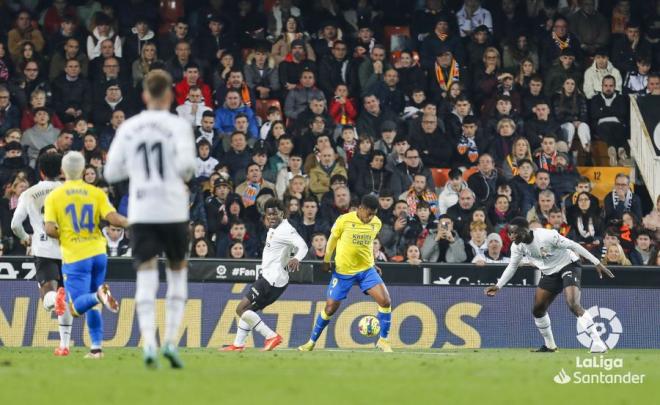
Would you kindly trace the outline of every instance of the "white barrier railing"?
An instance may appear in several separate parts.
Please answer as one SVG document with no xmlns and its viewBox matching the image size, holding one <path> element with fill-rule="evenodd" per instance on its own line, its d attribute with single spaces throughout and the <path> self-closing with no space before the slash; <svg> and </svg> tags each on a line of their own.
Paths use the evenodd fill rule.
<svg viewBox="0 0 660 405">
<path fill-rule="evenodd" d="M 635 97 L 630 97 L 630 119 L 631 141 L 631 154 L 637 166 L 651 197 L 654 202 L 660 193 L 660 158 L 656 154 L 652 139 L 648 132 L 637 103 Z"/>
</svg>

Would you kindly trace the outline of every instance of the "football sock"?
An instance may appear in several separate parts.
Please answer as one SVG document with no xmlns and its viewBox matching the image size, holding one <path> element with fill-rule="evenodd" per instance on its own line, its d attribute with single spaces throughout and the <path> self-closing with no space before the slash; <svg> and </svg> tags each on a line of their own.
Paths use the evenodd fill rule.
<svg viewBox="0 0 660 405">
<path fill-rule="evenodd" d="M 592 317 L 588 311 L 586 310 L 582 316 L 578 317 L 578 321 L 585 331 L 587 332 L 594 342 L 598 342 L 602 343 L 601 338 L 596 328 Z"/>
<path fill-rule="evenodd" d="M 317 316 L 316 320 L 310 339 L 311 341 L 316 342 L 325 328 L 330 322 L 331 316 L 327 315 L 323 309 L 320 314 Z"/>
<path fill-rule="evenodd" d="M 554 349 L 557 347 L 553 336 L 549 314 L 546 313 L 543 317 L 538 318 L 534 317 L 535 324 L 543 338 L 546 346 L 550 349 Z"/>
<path fill-rule="evenodd" d="M 269 339 L 277 335 L 276 333 L 265 324 L 256 312 L 250 310 L 246 310 L 243 314 L 241 318 L 243 320 L 250 326 L 250 328 L 260 333 L 264 338 Z"/>
<path fill-rule="evenodd" d="M 165 342 L 177 346 L 178 344 L 178 333 L 183 317 L 188 290 L 187 279 L 187 268 L 176 271 L 167 268 L 166 273 L 168 286 L 166 298 L 166 312 L 165 335 Z"/>
<path fill-rule="evenodd" d="M 238 322 L 237 327 L 237 332 L 234 341 L 233 346 L 244 346 L 247 338 L 251 330 L 251 328 L 249 324 L 241 318 Z"/>
<path fill-rule="evenodd" d="M 87 311 L 85 315 L 87 324 L 89 329 L 89 333 L 91 338 L 91 349 L 100 349 L 102 345 L 103 335 L 103 324 L 100 310 L 92 309 Z"/>
<path fill-rule="evenodd" d="M 136 286 L 136 293 L 135 297 L 138 320 L 144 348 L 157 349 L 156 336 L 155 311 L 155 300 L 159 285 L 158 274 L 158 269 L 150 269 L 148 270 L 141 270 L 137 271 Z"/>
<path fill-rule="evenodd" d="M 73 300 L 73 308 L 78 316 L 84 314 L 99 303 L 100 301 L 96 292 L 92 292 L 94 293 L 89 293 L 83 294 L 79 296 Z"/>
<path fill-rule="evenodd" d="M 58 317 L 59 328 L 60 342 L 60 348 L 68 348 L 70 344 L 71 331 L 73 318 L 69 310 L 68 306 L 65 306 L 65 310 L 64 314 Z"/>
<path fill-rule="evenodd" d="M 53 310 L 55 304 L 57 293 L 54 291 L 48 291 L 44 296 L 43 301 L 43 305 L 46 310 L 49 311 Z"/>
<path fill-rule="evenodd" d="M 380 307 L 379 305 L 377 316 L 380 326 L 380 337 L 387 340 L 391 324 L 391 307 Z"/>
</svg>

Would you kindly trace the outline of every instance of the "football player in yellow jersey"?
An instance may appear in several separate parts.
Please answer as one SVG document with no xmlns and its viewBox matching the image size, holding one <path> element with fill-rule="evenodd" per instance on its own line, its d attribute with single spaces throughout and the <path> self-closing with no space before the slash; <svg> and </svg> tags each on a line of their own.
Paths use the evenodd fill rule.
<svg viewBox="0 0 660 405">
<path fill-rule="evenodd" d="M 376 197 L 372 195 L 366 195 L 362 199 L 357 211 L 345 214 L 339 217 L 333 226 L 327 246 L 322 269 L 330 272 L 332 256 L 336 248 L 335 260 L 336 266 L 327 290 L 327 299 L 325 308 L 317 317 L 310 339 L 307 343 L 298 348 L 302 351 L 311 351 L 323 330 L 329 323 L 331 316 L 335 313 L 353 285 L 358 284 L 363 293 L 370 295 L 379 305 L 377 317 L 380 323 L 380 337 L 375 346 L 386 352 L 392 352 L 388 338 L 391 322 L 391 302 L 389 294 L 380 275 L 380 270 L 374 265 L 373 248 L 373 242 L 380 230 L 382 225 L 381 221 L 375 215 L 379 205 Z"/>
<path fill-rule="evenodd" d="M 62 269 L 64 284 L 71 312 L 75 316 L 85 315 L 92 343 L 90 352 L 85 357 L 96 359 L 102 358 L 103 325 L 100 311 L 92 308 L 101 303 L 112 312 L 118 312 L 118 303 L 111 295 L 108 285 L 104 283 L 107 266 L 106 241 L 100 230 L 99 221 L 104 220 L 115 226 L 127 227 L 127 219 L 117 213 L 102 190 L 86 183 L 82 179 L 85 163 L 83 155 L 78 152 L 68 152 L 62 160 L 62 171 L 66 179 L 65 183 L 51 192 L 45 200 L 44 229 L 48 236 L 59 239 L 62 253 Z M 65 300 L 65 296 L 58 296 L 58 300 Z M 58 305 L 65 306 L 62 301 Z"/>
</svg>

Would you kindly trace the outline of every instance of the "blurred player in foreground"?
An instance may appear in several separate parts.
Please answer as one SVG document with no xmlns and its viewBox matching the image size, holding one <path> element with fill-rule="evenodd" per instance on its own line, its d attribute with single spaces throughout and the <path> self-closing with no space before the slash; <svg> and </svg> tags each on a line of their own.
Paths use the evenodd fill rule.
<svg viewBox="0 0 660 405">
<path fill-rule="evenodd" d="M 100 311 L 92 308 L 101 303 L 113 313 L 118 312 L 119 306 L 111 294 L 109 287 L 105 282 L 107 266 L 106 241 L 98 224 L 104 220 L 115 226 L 127 227 L 126 218 L 117 213 L 102 190 L 86 183 L 82 179 L 85 163 L 83 155 L 78 152 L 69 152 L 62 160 L 62 171 L 65 177 L 65 183 L 51 192 L 46 198 L 44 219 L 45 223 L 45 231 L 48 236 L 59 239 L 61 248 L 64 285 L 68 298 L 70 312 L 76 317 L 85 314 L 92 343 L 91 349 L 86 358 L 98 359 L 102 358 L 103 323 Z M 64 306 L 64 296 L 58 294 L 56 306 Z"/>
<path fill-rule="evenodd" d="M 615 276 L 600 261 L 579 244 L 562 236 L 556 230 L 538 229 L 529 230 L 529 224 L 525 218 L 517 217 L 510 222 L 508 233 L 513 243 L 511 250 L 511 260 L 496 285 L 490 286 L 485 289 L 486 295 L 493 297 L 511 278 L 515 273 L 522 258 L 525 257 L 543 273 L 535 293 L 533 312 L 535 323 L 545 342 L 536 352 L 555 352 L 557 348 L 552 332 L 550 319 L 547 310 L 555 298 L 563 289 L 568 306 L 572 313 L 577 317 L 580 324 L 593 340 L 590 350 L 593 354 L 607 352 L 607 347 L 602 341 L 591 316 L 580 304 L 581 288 L 581 276 L 580 255 L 596 266 L 596 270 L 602 279 L 603 274 L 611 278 Z"/>
<path fill-rule="evenodd" d="M 246 295 L 237 306 L 236 313 L 240 318 L 237 329 L 237 333 L 233 344 L 222 349 L 224 351 L 243 351 L 245 347 L 245 341 L 251 330 L 255 330 L 265 337 L 265 341 L 263 351 L 271 351 L 282 342 L 282 337 L 271 329 L 264 323 L 256 312 L 275 302 L 287 288 L 289 280 L 289 272 L 298 271 L 300 261 L 307 255 L 308 248 L 305 242 L 292 225 L 287 220 L 283 218 L 284 208 L 281 202 L 276 199 L 271 199 L 266 202 L 264 207 L 266 221 L 269 228 L 262 257 L 262 277 L 250 286 Z M 294 252 L 295 256 L 291 257 Z"/>
<path fill-rule="evenodd" d="M 65 291 L 63 287 L 61 265 L 61 254 L 58 240 L 50 237 L 44 232 L 44 203 L 47 196 L 51 191 L 62 184 L 58 179 L 60 177 L 62 156 L 55 153 L 43 153 L 38 160 L 38 164 L 41 181 L 26 190 L 19 198 L 11 223 L 12 231 L 19 239 L 23 245 L 31 247 L 31 254 L 35 256 L 36 270 L 36 277 L 44 307 L 49 312 L 54 310 L 58 317 L 60 341 L 59 347 L 53 352 L 57 356 L 67 356 L 69 352 L 69 346 L 72 323 L 72 316 L 65 303 Z M 27 234 L 23 226 L 25 218 L 29 219 L 33 234 Z M 56 299 L 59 294 L 61 299 Z"/>
<path fill-rule="evenodd" d="M 388 339 L 391 322 L 391 302 L 389 294 L 380 276 L 380 270 L 374 265 L 373 248 L 373 242 L 381 228 L 382 223 L 375 214 L 379 206 L 377 197 L 371 195 L 366 195 L 362 199 L 357 211 L 342 215 L 338 218 L 333 226 L 326 250 L 322 270 L 327 272 L 331 271 L 331 260 L 336 247 L 336 267 L 327 290 L 327 299 L 325 309 L 318 315 L 309 341 L 298 348 L 302 351 L 311 351 L 322 332 L 354 284 L 358 284 L 362 292 L 373 297 L 379 306 L 377 315 L 380 325 L 380 337 L 375 346 L 386 352 L 393 352 Z"/>
<path fill-rule="evenodd" d="M 192 128 L 186 120 L 168 112 L 173 100 L 171 77 L 167 72 L 157 69 L 149 72 L 144 80 L 142 97 L 148 109 L 125 121 L 119 128 L 108 153 L 104 176 L 108 182 L 115 183 L 129 179 L 128 219 L 131 225 L 132 252 L 137 270 L 136 281 L 136 310 L 143 342 L 144 360 L 148 368 L 158 367 L 155 310 L 156 295 L 159 287 L 158 256 L 164 252 L 167 259 L 166 272 L 167 281 L 165 331 L 162 352 L 173 368 L 182 368 L 183 364 L 178 353 L 179 328 L 183 317 L 188 291 L 186 257 L 189 245 L 189 194 L 185 183 L 193 176 L 196 166 L 196 154 Z"/>
</svg>

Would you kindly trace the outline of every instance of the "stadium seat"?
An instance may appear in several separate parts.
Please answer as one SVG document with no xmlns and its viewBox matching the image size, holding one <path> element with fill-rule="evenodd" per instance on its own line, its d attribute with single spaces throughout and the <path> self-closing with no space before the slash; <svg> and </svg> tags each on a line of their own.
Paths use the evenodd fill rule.
<svg viewBox="0 0 660 405">
<path fill-rule="evenodd" d="M 176 22 L 178 18 L 185 16 L 185 0 L 169 0 L 167 1 L 159 1 L 159 12 L 161 19 L 161 24 L 159 28 L 159 33 L 163 34 L 169 31 Z"/>
<path fill-rule="evenodd" d="M 472 166 L 474 167 L 469 168 L 463 172 L 463 178 L 466 182 L 470 176 L 478 171 L 478 170 L 477 166 Z"/>
<path fill-rule="evenodd" d="M 256 115 L 264 121 L 268 120 L 267 119 L 267 113 L 268 109 L 272 106 L 276 107 L 282 111 L 281 104 L 278 99 L 256 99 L 256 107 L 255 109 Z"/>
<path fill-rule="evenodd" d="M 579 174 L 590 179 L 593 185 L 592 194 L 602 201 L 609 192 L 613 190 L 615 178 L 618 173 L 623 173 L 630 176 L 632 181 L 635 178 L 632 174 L 633 169 L 630 167 L 611 167 L 607 166 L 597 167 L 591 167 L 581 166 L 577 168 Z"/>
<path fill-rule="evenodd" d="M 410 32 L 410 28 L 407 26 L 384 26 L 384 41 L 387 51 L 393 51 L 405 49 L 408 41 L 409 41 L 411 36 Z"/>
<path fill-rule="evenodd" d="M 444 187 L 444 186 L 448 180 L 448 174 L 451 169 L 447 168 L 432 168 L 431 170 L 434 182 L 436 187 L 439 188 Z"/>
<path fill-rule="evenodd" d="M 274 6 L 278 1 L 279 0 L 265 0 L 263 6 L 263 12 L 266 14 L 270 13 L 272 10 Z"/>
</svg>

